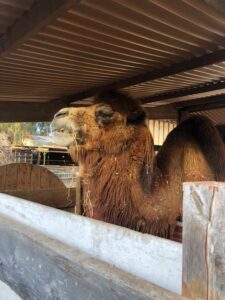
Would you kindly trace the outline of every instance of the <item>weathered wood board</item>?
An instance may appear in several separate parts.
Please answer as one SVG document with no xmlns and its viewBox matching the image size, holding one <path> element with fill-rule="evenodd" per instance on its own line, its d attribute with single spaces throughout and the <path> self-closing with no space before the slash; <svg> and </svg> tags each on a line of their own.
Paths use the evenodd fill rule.
<svg viewBox="0 0 225 300">
<path fill-rule="evenodd" d="M 225 212 L 225 183 L 211 182 L 192 183 L 184 184 L 183 231 L 183 294 L 191 299 L 205 299 L 216 300 L 225 299 Z"/>
<path fill-rule="evenodd" d="M 79 215 L 83 214 L 82 213 L 82 203 L 83 205 L 82 200 L 82 179 L 79 175 L 77 178 L 76 185 L 76 202 L 75 213 Z"/>
<path fill-rule="evenodd" d="M 75 206 L 76 193 L 76 189 L 72 188 L 71 189 L 65 188 L 57 188 L 53 189 L 34 190 L 28 191 L 19 190 L 15 191 L 15 190 L 4 191 L 4 193 L 20 198 L 45 205 L 56 208 L 71 208 Z"/>
<path fill-rule="evenodd" d="M 61 180 L 53 173 L 47 169 L 37 165 L 33 165 L 26 163 L 14 163 L 0 166 L 0 192 L 12 195 L 21 198 L 49 206 L 57 208 L 70 208 L 75 206 L 76 192 L 76 188 L 67 188 Z"/>
</svg>

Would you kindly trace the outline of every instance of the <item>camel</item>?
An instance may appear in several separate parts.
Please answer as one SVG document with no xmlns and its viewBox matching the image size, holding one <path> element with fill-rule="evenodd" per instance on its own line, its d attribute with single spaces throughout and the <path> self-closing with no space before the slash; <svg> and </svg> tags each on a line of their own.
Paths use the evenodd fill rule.
<svg viewBox="0 0 225 300">
<path fill-rule="evenodd" d="M 67 146 L 73 159 L 79 162 L 83 179 L 84 197 L 83 204 L 85 216 L 130 228 L 144 233 L 148 233 L 167 238 L 178 218 L 182 216 L 182 183 L 190 181 L 225 181 L 225 147 L 219 133 L 209 119 L 199 116 L 191 117 L 180 124 L 169 134 L 159 152 L 155 157 L 152 135 L 146 125 L 146 113 L 137 101 L 122 93 L 114 91 L 98 94 L 94 100 L 94 104 L 88 107 L 65 108 L 56 113 L 52 122 L 52 132 L 62 136 L 62 145 Z"/>
</svg>

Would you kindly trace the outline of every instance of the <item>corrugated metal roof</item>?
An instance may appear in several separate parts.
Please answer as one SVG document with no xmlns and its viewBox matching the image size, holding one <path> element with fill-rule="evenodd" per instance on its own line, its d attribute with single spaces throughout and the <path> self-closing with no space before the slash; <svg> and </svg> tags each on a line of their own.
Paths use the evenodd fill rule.
<svg viewBox="0 0 225 300">
<path fill-rule="evenodd" d="M 161 1 L 157 0 L 86 0 L 82 1 L 74 1 L 74 5 L 26 40 L 4 57 L 0 59 L 0 100 L 29 101 L 49 101 L 65 97 L 107 85 L 151 71 L 158 70 L 186 61 L 191 63 L 193 59 L 225 48 L 225 13 L 214 8 L 207 4 L 205 0 L 181 0 L 177 1 L 165 0 Z M 187 88 L 198 85 L 204 85 L 211 82 L 223 81 L 225 72 L 225 56 L 224 61 L 186 71 L 145 82 L 127 86 L 121 89 L 129 93 L 133 97 L 142 98 Z M 0 0 L 0 20 L 1 14 L 10 15 L 5 24 L 5 29 L 15 23 L 16 18 L 24 17 L 24 11 L 30 8 L 35 0 L 8 1 Z M 156 106 L 199 97 L 191 95 L 185 98 L 163 101 L 157 100 Z M 225 89 L 214 92 L 220 94 L 225 94 Z M 208 92 L 204 96 L 209 96 Z"/>
<path fill-rule="evenodd" d="M 213 121 L 214 125 L 221 125 L 225 124 L 225 108 L 221 108 L 219 109 L 214 109 L 191 113 L 191 115 L 203 115 L 207 117 Z"/>
<path fill-rule="evenodd" d="M 4 34 L 8 28 L 14 24 L 27 10 L 29 10 L 35 1 L 36 0 L 0 0 L 0 35 Z"/>
<path fill-rule="evenodd" d="M 106 84 L 139 74 L 157 68 L 161 68 L 217 49 L 225 46 L 224 34 L 225 30 L 225 17 L 220 12 L 214 11 L 208 6 L 200 1 L 176 1 L 176 5 L 171 1 L 145 1 L 128 1 L 123 0 L 105 1 L 92 0 L 79 3 L 22 45 L 5 58 L 0 61 L 0 76 L 1 84 L 0 91 L 1 97 L 11 96 L 15 99 L 25 99 L 45 101 Z M 133 96 L 147 96 L 160 91 L 167 91 L 221 78 L 224 68 L 223 63 L 209 69 L 205 68 L 153 81 L 126 88 Z"/>
<path fill-rule="evenodd" d="M 143 98 L 154 95 L 158 95 L 160 93 L 166 93 L 166 92 L 178 90 L 198 85 L 202 85 L 206 83 L 211 83 L 221 81 L 225 78 L 225 62 L 221 62 L 223 63 L 215 64 L 210 66 L 199 68 L 189 71 L 180 73 L 175 75 L 169 76 L 135 85 L 122 89 L 135 97 Z"/>
</svg>

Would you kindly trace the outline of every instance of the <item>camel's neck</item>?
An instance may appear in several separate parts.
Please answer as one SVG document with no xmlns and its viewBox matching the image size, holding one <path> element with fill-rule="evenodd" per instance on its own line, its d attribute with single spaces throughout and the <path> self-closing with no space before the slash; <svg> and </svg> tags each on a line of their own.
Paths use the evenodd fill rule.
<svg viewBox="0 0 225 300">
<path fill-rule="evenodd" d="M 84 198 L 84 207 L 87 215 L 95 218 L 117 224 L 124 225 L 124 220 L 131 220 L 131 215 L 126 215 L 134 212 L 132 202 L 131 185 L 138 185 L 142 161 L 141 163 L 136 156 L 131 156 L 127 153 L 123 153 L 118 155 L 102 155 L 102 153 L 91 153 L 83 165 Z M 90 163 L 91 154 L 93 163 Z"/>
<path fill-rule="evenodd" d="M 84 209 L 87 216 L 106 221 L 115 224 L 127 227 L 140 231 L 163 236 L 167 236 L 168 232 L 168 216 L 172 218 L 172 213 L 167 201 L 166 189 L 158 189 L 156 184 L 160 185 L 160 175 L 156 174 L 156 170 L 153 170 L 154 159 L 154 152 L 152 139 L 150 134 L 145 127 L 142 133 L 138 134 L 134 142 L 130 143 L 130 146 L 115 154 L 109 154 L 99 151 L 93 151 L 88 153 L 82 161 L 84 189 Z"/>
<path fill-rule="evenodd" d="M 140 212 L 139 207 L 144 205 L 146 201 L 151 201 L 151 207 L 158 206 L 158 202 L 154 199 L 150 200 L 153 175 L 154 152 L 152 138 L 147 128 L 143 127 L 141 132 L 138 133 L 134 142 L 130 143 L 129 147 L 124 147 L 122 152 L 114 154 L 107 154 L 101 151 L 90 151 L 82 161 L 84 189 L 84 209 L 87 216 L 135 229 L 147 232 L 154 232 L 151 227 L 153 223 L 158 222 L 155 211 L 150 217 L 151 221 L 148 225 L 147 222 Z"/>
</svg>

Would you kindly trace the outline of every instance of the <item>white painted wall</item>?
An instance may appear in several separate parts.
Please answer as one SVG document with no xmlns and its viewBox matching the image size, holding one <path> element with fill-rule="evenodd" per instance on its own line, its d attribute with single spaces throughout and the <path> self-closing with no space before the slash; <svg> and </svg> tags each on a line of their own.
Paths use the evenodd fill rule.
<svg viewBox="0 0 225 300">
<path fill-rule="evenodd" d="M 0 300 L 23 300 L 16 294 L 15 293 L 15 292 L 10 289 L 6 284 L 1 281 L 0 282 Z"/>
<path fill-rule="evenodd" d="M 182 245 L 175 242 L 149 235 L 140 233 L 121 227 L 65 212 L 38 204 L 0 193 L 0 216 L 6 216 L 21 223 L 31 227 L 52 238 L 60 241 L 72 247 L 74 247 L 94 257 L 96 257 L 123 270 L 149 281 L 174 292 L 181 293 L 182 275 Z"/>
</svg>

